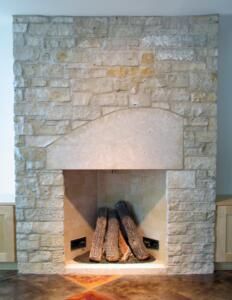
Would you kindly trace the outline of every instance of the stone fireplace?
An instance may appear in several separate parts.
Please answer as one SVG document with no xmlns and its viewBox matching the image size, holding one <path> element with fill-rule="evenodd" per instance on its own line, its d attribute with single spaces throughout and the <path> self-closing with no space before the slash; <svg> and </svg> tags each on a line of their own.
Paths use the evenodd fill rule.
<svg viewBox="0 0 232 300">
<path fill-rule="evenodd" d="M 216 103 L 217 81 L 217 43 L 218 15 L 204 16 L 174 17 L 78 17 L 14 16 L 15 134 L 17 238 L 17 256 L 19 273 L 61 273 L 66 272 L 91 273 L 165 273 L 211 273 L 214 269 L 214 237 L 217 110 Z M 97 208 L 102 205 L 112 206 L 120 199 L 128 200 L 133 206 L 138 220 L 138 228 L 142 235 L 159 241 L 159 250 L 150 250 L 157 259 L 153 262 L 134 265 L 104 264 L 88 264 L 74 259 L 89 249 L 96 220 Z M 71 249 L 71 241 L 85 237 L 86 247 L 79 249 Z"/>
</svg>

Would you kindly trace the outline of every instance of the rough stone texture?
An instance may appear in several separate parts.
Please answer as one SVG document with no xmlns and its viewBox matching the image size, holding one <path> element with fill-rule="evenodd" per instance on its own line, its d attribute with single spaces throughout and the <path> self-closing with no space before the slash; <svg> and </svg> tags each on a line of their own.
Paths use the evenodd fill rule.
<svg viewBox="0 0 232 300">
<path fill-rule="evenodd" d="M 64 272 L 63 219 L 63 205 L 64 191 L 62 170 L 48 170 L 46 166 L 48 145 L 75 129 L 103 116 L 125 109 L 142 109 L 146 108 L 167 110 L 183 118 L 184 129 L 183 140 L 183 170 L 175 171 L 168 171 L 167 191 L 168 211 L 168 272 L 173 273 L 209 273 L 213 271 L 214 235 L 215 187 L 217 112 L 216 98 L 217 86 L 217 44 L 218 16 L 170 17 L 74 17 L 14 16 L 14 23 L 15 125 L 15 136 L 17 230 L 19 271 L 26 273 L 49 273 Z"/>
</svg>

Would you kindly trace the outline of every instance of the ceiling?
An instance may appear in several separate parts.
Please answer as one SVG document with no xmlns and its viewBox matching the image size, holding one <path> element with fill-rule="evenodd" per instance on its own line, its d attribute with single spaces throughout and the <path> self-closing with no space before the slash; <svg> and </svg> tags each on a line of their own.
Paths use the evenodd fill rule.
<svg viewBox="0 0 232 300">
<path fill-rule="evenodd" d="M 8 16 L 16 14 L 29 14 L 52 15 L 188 15 L 209 14 L 213 14 L 217 13 L 222 14 L 232 14 L 232 0 L 39 0 L 6 0 L 1 2 L 0 7 L 0 16 Z"/>
</svg>

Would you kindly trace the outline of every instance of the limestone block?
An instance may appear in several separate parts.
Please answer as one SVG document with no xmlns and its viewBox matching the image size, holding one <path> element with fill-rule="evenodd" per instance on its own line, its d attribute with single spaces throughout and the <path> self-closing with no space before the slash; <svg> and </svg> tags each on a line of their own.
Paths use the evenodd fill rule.
<svg viewBox="0 0 232 300">
<path fill-rule="evenodd" d="M 31 208 L 35 207 L 35 199 L 32 197 L 27 197 L 24 195 L 20 196 L 22 195 L 16 195 L 16 204 L 17 208 Z"/>
<path fill-rule="evenodd" d="M 168 75 L 168 79 L 169 85 L 170 87 L 183 88 L 187 88 L 189 84 L 188 72 L 179 72 L 177 73 L 172 73 Z"/>
<path fill-rule="evenodd" d="M 185 125 L 192 126 L 208 126 L 209 123 L 209 119 L 206 117 L 195 117 L 191 118 L 192 117 L 188 118 L 185 121 Z"/>
<path fill-rule="evenodd" d="M 215 104 L 207 103 L 191 103 L 193 104 L 187 103 L 171 103 L 171 107 L 172 111 L 184 116 L 195 117 L 206 116 L 211 117 L 215 117 L 217 113 L 217 108 Z"/>
<path fill-rule="evenodd" d="M 195 134 L 196 142 L 201 143 L 211 143 L 216 142 L 217 136 L 216 132 L 214 131 L 197 131 Z"/>
<path fill-rule="evenodd" d="M 37 101 L 48 101 L 50 100 L 60 102 L 70 101 L 69 89 L 67 88 L 29 88 L 25 90 L 25 94 L 24 96 L 25 100 L 32 101 L 32 100 Z"/>
<path fill-rule="evenodd" d="M 17 62 L 14 62 L 13 68 L 14 72 L 14 75 L 17 76 L 21 76 L 22 74 L 22 67 L 21 63 Z"/>
<path fill-rule="evenodd" d="M 101 111 L 99 107 L 97 106 L 82 106 L 76 107 L 74 105 L 72 112 L 72 119 L 85 120 L 94 120 L 100 117 L 101 113 Z"/>
<path fill-rule="evenodd" d="M 25 145 L 31 147 L 46 147 L 55 141 L 58 137 L 59 136 L 26 136 L 25 139 Z"/>
<path fill-rule="evenodd" d="M 63 209 L 64 203 L 64 195 L 61 197 L 51 198 L 51 196 L 49 196 L 49 198 L 44 197 L 44 196 L 36 200 L 36 207 L 41 208 L 48 208 L 59 209 Z"/>
<path fill-rule="evenodd" d="M 169 206 L 170 210 L 181 211 L 186 211 L 203 212 L 211 212 L 215 210 L 215 204 L 211 203 L 203 202 L 188 202 L 172 201 Z"/>
<path fill-rule="evenodd" d="M 108 21 L 106 17 L 88 17 L 84 18 L 80 17 L 76 17 L 75 20 L 75 32 L 79 38 L 94 37 L 94 38 L 99 37 L 97 38 L 106 37 L 107 35 L 107 29 Z"/>
<path fill-rule="evenodd" d="M 154 54 L 151 52 L 145 52 L 147 53 L 143 53 L 141 59 L 141 63 L 144 64 L 153 64 L 154 62 Z"/>
<path fill-rule="evenodd" d="M 189 84 L 190 88 L 192 91 L 209 92 L 215 92 L 217 88 L 217 74 L 214 72 L 195 72 L 189 74 Z"/>
<path fill-rule="evenodd" d="M 20 221 L 24 221 L 24 210 L 19 208 L 16 208 L 16 219 Z"/>
<path fill-rule="evenodd" d="M 45 103 L 37 105 L 39 104 L 37 103 L 27 103 L 23 102 L 25 103 L 15 103 L 14 107 L 15 109 L 15 115 L 18 116 L 39 116 L 39 115 L 43 116 L 45 111 L 49 108 L 49 104 Z"/>
<path fill-rule="evenodd" d="M 35 251 L 37 252 L 29 253 L 29 262 L 45 262 L 50 261 L 52 256 L 51 252 L 47 251 Z"/>
<path fill-rule="evenodd" d="M 59 235 L 50 235 L 44 234 L 41 236 L 40 243 L 41 247 L 49 247 L 56 248 L 60 247 L 63 248 L 64 240 L 63 236 Z"/>
<path fill-rule="evenodd" d="M 57 120 L 57 121 L 61 121 L 64 120 L 67 124 L 68 120 L 72 119 L 72 106 L 69 104 L 60 104 L 58 105 L 50 105 L 47 109 L 43 115 L 45 119 L 50 120 L 53 122 Z M 41 108 L 41 103 L 39 103 L 39 104 Z M 63 129 L 65 128 L 62 125 Z M 59 125 L 58 126 L 59 128 Z"/>
<path fill-rule="evenodd" d="M 41 185 L 62 185 L 63 183 L 63 174 L 59 172 L 44 172 L 39 175 L 39 181 Z"/>
<path fill-rule="evenodd" d="M 186 61 L 192 61 L 194 58 L 194 53 L 193 49 L 189 48 L 183 49 L 165 49 L 161 48 L 163 49 L 157 49 L 156 56 L 157 59 L 160 60 L 169 60 Z"/>
<path fill-rule="evenodd" d="M 109 28 L 109 37 L 114 38 L 124 38 L 122 37 L 131 38 L 136 38 L 141 36 L 143 27 L 139 25 L 129 25 L 131 24 L 121 25 L 123 24 L 118 25 L 112 24 Z"/>
<path fill-rule="evenodd" d="M 58 198 L 58 199 L 64 196 L 64 186 L 62 185 L 58 186 L 58 185 L 56 186 L 51 186 L 51 195 L 50 193 L 51 198 Z"/>
<path fill-rule="evenodd" d="M 191 93 L 191 101 L 194 102 L 215 102 L 217 99 L 216 93 L 210 93 L 194 92 L 196 93 Z"/>
<path fill-rule="evenodd" d="M 27 46 L 37 47 L 41 47 L 41 49 L 44 45 L 44 41 L 43 37 L 37 36 L 26 35 L 25 38 L 25 42 Z"/>
<path fill-rule="evenodd" d="M 49 135 L 64 134 L 70 131 L 71 131 L 71 127 L 70 123 L 72 123 L 68 120 L 47 120 L 49 121 L 39 120 L 36 119 L 31 121 L 31 126 L 33 127 L 33 131 L 35 135 Z"/>
<path fill-rule="evenodd" d="M 125 110 L 112 113 L 78 128 L 70 134 L 47 148 L 48 152 L 47 157 L 47 168 L 52 169 L 123 169 L 177 169 L 182 168 L 183 122 L 181 118 L 164 110 L 140 108 L 141 109 Z M 83 118 L 91 116 L 89 108 L 82 107 L 78 108 L 77 113 L 74 117 Z M 95 117 L 95 109 L 93 115 Z"/>
<path fill-rule="evenodd" d="M 34 250 L 38 250 L 39 248 L 39 241 L 37 240 L 31 241 L 27 240 L 23 240 L 19 239 L 17 241 L 17 249 L 22 250 L 30 251 Z"/>
<path fill-rule="evenodd" d="M 72 36 L 74 32 L 74 28 L 73 28 L 72 24 L 39 24 L 33 23 L 29 25 L 29 27 L 28 32 L 33 35 L 43 35 L 54 36 L 65 36 L 69 35 Z"/>
<path fill-rule="evenodd" d="M 16 33 L 23 33 L 27 31 L 28 24 L 26 23 L 17 23 L 13 24 L 13 32 Z"/>
<path fill-rule="evenodd" d="M 45 222 L 25 222 L 23 225 L 23 230 L 24 230 L 26 226 L 27 231 L 26 229 L 24 232 L 33 232 L 37 234 L 63 234 L 63 221 L 53 221 L 55 222 L 49 221 L 50 222 L 43 221 Z M 20 226 L 21 231 L 22 230 L 22 226 Z M 38 249 L 39 246 L 38 245 L 36 249 Z M 30 228 L 30 231 L 29 230 Z"/>
<path fill-rule="evenodd" d="M 51 22 L 54 23 L 73 23 L 75 18 L 70 16 L 55 16 L 51 18 Z"/>
<path fill-rule="evenodd" d="M 32 78 L 33 77 L 37 77 L 50 78 L 48 79 L 55 78 L 61 78 L 63 81 L 64 75 L 64 68 L 62 65 L 54 64 L 51 65 L 47 64 L 42 64 L 33 62 L 32 64 L 25 64 L 22 66 L 24 75 L 26 77 Z"/>
<path fill-rule="evenodd" d="M 154 67 L 156 74 L 162 73 L 171 72 L 172 67 L 171 62 L 167 61 L 159 61 L 155 60 L 154 65 Z M 173 69 L 173 71 L 177 71 L 175 70 Z"/>
<path fill-rule="evenodd" d="M 207 213 L 203 212 L 181 211 L 170 211 L 169 214 L 169 223 L 176 222 L 195 222 L 206 221 L 207 217 Z"/>
<path fill-rule="evenodd" d="M 209 189 L 196 188 L 194 189 L 168 189 L 167 194 L 168 200 L 169 202 L 176 201 L 181 201 L 196 202 L 200 201 L 204 202 L 213 203 L 215 202 L 216 194 L 214 189 L 208 190 Z"/>
<path fill-rule="evenodd" d="M 214 157 L 186 157 L 185 160 L 184 165 L 185 163 L 185 168 L 190 169 L 215 169 L 216 167 L 216 158 Z"/>
<path fill-rule="evenodd" d="M 59 88 L 65 88 L 69 87 L 69 81 L 65 79 L 53 79 L 49 81 L 49 85 L 52 87 Z"/>
<path fill-rule="evenodd" d="M 24 94 L 22 89 L 20 88 L 15 88 L 14 91 L 14 96 L 15 104 L 18 102 L 22 102 L 23 100 Z"/>
<path fill-rule="evenodd" d="M 165 102 L 153 102 L 152 105 L 153 108 L 158 108 L 168 110 L 170 109 L 170 107 L 169 103 Z"/>
<path fill-rule="evenodd" d="M 113 82 L 111 79 L 105 78 L 97 78 L 91 79 L 93 78 L 89 79 L 85 79 L 73 80 L 71 82 L 72 89 L 73 91 L 84 92 L 103 93 L 113 92 Z"/>
<path fill-rule="evenodd" d="M 89 105 L 91 97 L 92 97 L 92 94 L 87 92 L 73 92 L 72 95 L 72 99 L 73 105 L 81 105 L 79 106 L 85 105 Z"/>
<path fill-rule="evenodd" d="M 190 32 L 189 34 L 169 35 L 164 35 L 166 34 L 160 35 L 149 35 L 145 36 L 142 40 L 142 47 L 192 47 L 196 46 L 201 47 L 205 46 L 207 41 L 207 35 L 200 34 L 196 35 L 192 35 Z"/>
<path fill-rule="evenodd" d="M 186 234 L 187 230 L 187 229 L 189 225 L 185 223 L 177 223 L 179 222 L 175 223 L 168 224 L 168 231 L 170 235 L 182 235 Z M 175 252 L 174 249 L 178 248 L 178 253 L 180 249 L 180 245 L 171 244 L 170 246 L 169 244 L 169 250 Z"/>
<path fill-rule="evenodd" d="M 126 93 L 108 93 L 106 94 L 101 95 L 96 95 L 92 97 L 91 103 L 92 105 L 109 106 L 127 106 L 128 104 L 128 97 Z"/>
<path fill-rule="evenodd" d="M 19 116 L 15 118 L 15 133 L 18 135 L 32 135 L 33 133 L 33 129 L 31 125 L 32 124 L 27 123 L 26 124 L 23 116 Z"/>
<path fill-rule="evenodd" d="M 140 67 L 134 66 L 114 66 L 110 68 L 108 68 L 107 72 L 107 76 L 112 77 L 120 78 L 137 77 L 139 80 L 139 78 L 143 79 L 142 78 L 152 77 L 154 74 L 154 68 L 150 66 L 142 66 L 144 67 L 138 66 Z"/>
<path fill-rule="evenodd" d="M 205 71 L 206 69 L 206 64 L 202 62 L 184 62 L 174 61 L 176 62 L 172 62 L 172 71 L 177 72 L 181 72 L 198 71 Z"/>
<path fill-rule="evenodd" d="M 54 264 L 59 263 L 63 263 L 65 259 L 64 254 L 64 250 L 62 249 L 57 249 L 54 251 L 52 251 L 52 261 Z"/>
<path fill-rule="evenodd" d="M 45 16 L 40 16 L 32 15 L 34 16 L 26 15 L 15 15 L 17 16 L 13 16 L 13 19 L 14 23 L 26 23 L 24 22 L 31 23 L 45 23 L 49 21 L 49 17 Z"/>
<path fill-rule="evenodd" d="M 203 188 L 211 189 L 215 189 L 216 187 L 216 183 L 215 179 L 209 178 L 205 179 L 197 179 L 197 186 Z"/>
<path fill-rule="evenodd" d="M 26 169 L 29 170 L 39 170 L 44 168 L 45 166 L 45 161 L 26 161 Z"/>
<path fill-rule="evenodd" d="M 39 57 L 39 50 L 38 48 L 30 47 L 19 47 L 19 46 L 16 48 L 14 48 L 14 58 L 15 60 L 24 61 L 28 61 L 35 62 Z"/>
<path fill-rule="evenodd" d="M 189 101 L 189 93 L 187 89 L 183 88 L 170 88 L 164 87 L 162 88 L 156 88 L 152 94 L 152 101 L 158 102 L 165 101 L 163 102 L 172 101 Z"/>
<path fill-rule="evenodd" d="M 18 250 L 17 253 L 17 261 L 23 263 L 27 262 L 28 260 L 28 255 L 27 251 L 22 251 Z"/>
<path fill-rule="evenodd" d="M 32 78 L 31 82 L 31 86 L 34 87 L 43 87 L 47 85 L 47 81 L 43 79 L 39 78 Z"/>
<path fill-rule="evenodd" d="M 115 51 L 113 52 L 108 52 L 102 53 L 101 57 L 101 61 L 100 63 L 101 65 L 112 66 L 138 66 L 139 64 L 139 62 L 138 53 L 134 51 Z"/>
<path fill-rule="evenodd" d="M 194 188 L 195 186 L 195 172 L 193 171 L 168 171 L 167 174 L 167 184 L 168 188 Z"/>
<path fill-rule="evenodd" d="M 31 209 L 26 209 L 24 210 L 25 218 L 26 221 L 42 221 L 40 222 L 46 221 L 50 221 L 50 220 L 54 221 L 58 221 L 63 220 L 63 211 L 52 208 L 33 208 Z"/>
<path fill-rule="evenodd" d="M 131 95 L 129 98 L 129 106 L 134 107 L 147 107 L 151 106 L 151 96 L 148 94 L 138 93 L 140 94 Z"/>
</svg>

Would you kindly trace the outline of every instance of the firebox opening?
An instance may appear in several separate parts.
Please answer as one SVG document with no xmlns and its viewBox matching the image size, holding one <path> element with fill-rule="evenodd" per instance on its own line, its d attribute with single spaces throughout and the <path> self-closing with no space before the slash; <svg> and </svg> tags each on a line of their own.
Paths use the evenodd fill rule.
<svg viewBox="0 0 232 300">
<path fill-rule="evenodd" d="M 97 211 L 99 207 L 103 207 L 113 208 L 118 201 L 123 199 L 131 204 L 136 221 L 137 227 L 140 234 L 148 251 L 154 259 L 148 260 L 145 264 L 161 264 L 166 265 L 167 259 L 167 248 L 166 244 L 167 234 L 167 205 L 165 196 L 166 184 L 166 172 L 158 170 L 63 170 L 65 189 L 64 212 L 64 227 L 65 255 L 66 265 L 71 264 L 95 264 L 88 262 L 88 254 L 90 250 L 97 217 Z M 86 236 L 86 242 L 85 247 L 70 247 L 70 241 L 79 241 Z"/>
</svg>

